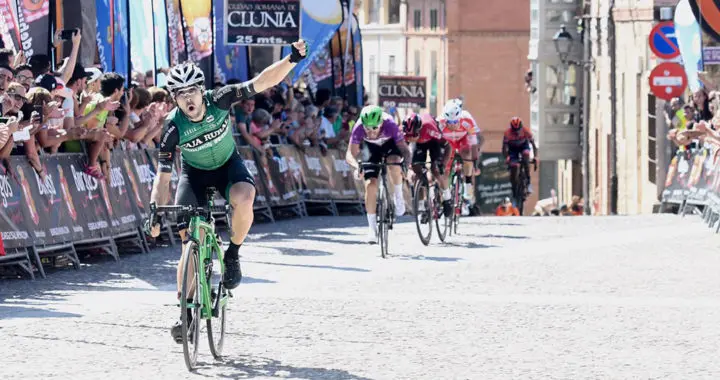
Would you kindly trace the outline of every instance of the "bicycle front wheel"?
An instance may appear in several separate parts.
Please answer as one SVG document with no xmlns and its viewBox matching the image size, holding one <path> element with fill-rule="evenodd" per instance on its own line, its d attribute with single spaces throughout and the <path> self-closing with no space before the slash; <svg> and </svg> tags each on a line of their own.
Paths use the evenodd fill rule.
<svg viewBox="0 0 720 380">
<path fill-rule="evenodd" d="M 453 180 L 453 201 L 454 207 L 451 226 L 450 226 L 452 233 L 456 235 L 460 216 L 462 212 L 463 199 L 462 196 L 462 188 L 461 179 L 462 177 L 456 174 Z"/>
<path fill-rule="evenodd" d="M 413 212 L 415 219 L 418 234 L 421 241 L 426 247 L 429 243 L 432 235 L 432 226 L 433 212 L 434 212 L 429 192 L 429 187 L 420 180 L 417 180 L 414 187 L 413 198 Z M 424 209 L 420 210 L 423 205 Z M 427 232 L 422 230 L 427 229 Z"/>
<path fill-rule="evenodd" d="M 435 224 L 440 241 L 444 242 L 447 236 L 448 231 L 449 219 L 445 216 L 443 206 L 442 191 L 436 184 L 435 189 L 435 198 L 433 206 L 433 216 L 435 220 Z"/>
<path fill-rule="evenodd" d="M 184 260 L 182 272 L 183 278 L 181 289 L 181 302 L 182 340 L 183 352 L 186 365 L 188 370 L 192 371 L 196 367 L 199 344 L 202 298 L 200 279 L 199 274 L 200 270 L 198 257 L 199 253 L 197 244 L 191 240 L 186 246 L 183 256 Z"/>
<path fill-rule="evenodd" d="M 387 216 L 390 210 L 388 203 L 386 187 L 383 179 L 380 180 L 378 186 L 378 202 L 379 206 L 377 212 L 379 223 L 378 230 L 381 249 L 381 257 L 386 259 L 388 250 L 388 239 L 389 225 L 390 221 Z"/>
<path fill-rule="evenodd" d="M 211 288 L 211 296 L 212 318 L 208 318 L 206 324 L 210 351 L 215 359 L 221 358 L 223 348 L 226 328 L 226 308 L 229 296 L 228 291 L 222 286 L 222 281 L 224 270 L 213 271 L 214 265 L 214 260 L 218 260 L 218 268 L 223 268 L 219 262 L 222 258 L 220 252 L 219 253 L 213 245 L 208 256 L 208 263 L 206 266 L 206 279 Z"/>
</svg>

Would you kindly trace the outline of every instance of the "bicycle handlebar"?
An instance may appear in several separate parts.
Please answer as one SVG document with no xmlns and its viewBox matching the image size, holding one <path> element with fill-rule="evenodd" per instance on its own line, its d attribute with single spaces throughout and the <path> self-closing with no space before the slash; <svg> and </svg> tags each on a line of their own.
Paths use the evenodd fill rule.
<svg viewBox="0 0 720 380">
<path fill-rule="evenodd" d="M 404 164 L 404 162 L 396 163 L 391 162 L 379 163 L 373 163 L 363 162 L 359 162 L 359 165 L 362 166 L 372 166 L 376 167 L 389 166 L 403 166 Z"/>
</svg>

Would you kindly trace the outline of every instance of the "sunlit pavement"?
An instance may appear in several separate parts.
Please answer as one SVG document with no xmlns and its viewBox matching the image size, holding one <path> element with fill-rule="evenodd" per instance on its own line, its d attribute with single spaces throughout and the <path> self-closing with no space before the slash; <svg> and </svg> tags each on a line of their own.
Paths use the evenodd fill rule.
<svg viewBox="0 0 720 380">
<path fill-rule="evenodd" d="M 175 266 L 179 252 L 168 248 L 145 255 L 127 254 L 117 263 L 109 260 L 49 274 L 48 279 L 0 281 L 0 379 L 182 379 L 203 376 L 218 378 L 419 379 L 720 379 L 720 273 L 720 235 L 713 235 L 696 217 L 656 216 L 635 217 L 463 218 L 458 235 L 441 245 L 435 236 L 429 248 L 420 244 L 413 221 L 408 216 L 391 231 L 391 258 L 380 259 L 380 247 L 364 244 L 367 229 L 364 216 L 305 218 L 255 226 L 241 253 L 245 278 L 231 301 L 224 360 L 214 362 L 204 341 L 197 375 L 186 371 L 180 346 L 171 340 L 168 329 L 180 313 L 175 304 Z"/>
</svg>

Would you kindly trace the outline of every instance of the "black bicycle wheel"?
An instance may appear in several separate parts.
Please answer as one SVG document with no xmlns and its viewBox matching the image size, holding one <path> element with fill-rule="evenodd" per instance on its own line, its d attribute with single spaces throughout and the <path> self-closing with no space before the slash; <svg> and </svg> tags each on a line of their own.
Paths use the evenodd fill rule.
<svg viewBox="0 0 720 380">
<path fill-rule="evenodd" d="M 453 182 L 453 200 L 454 208 L 452 218 L 452 226 L 453 234 L 457 235 L 457 231 L 462 210 L 463 200 L 461 189 L 461 177 L 457 174 L 455 174 Z"/>
<path fill-rule="evenodd" d="M 382 217 L 383 222 L 381 227 L 382 231 L 381 236 L 381 252 L 382 258 L 387 258 L 388 254 L 389 237 L 390 223 L 392 223 L 392 218 L 391 214 L 394 212 L 391 201 L 388 200 L 389 194 L 387 187 L 387 178 L 383 176 L 379 189 L 382 195 L 383 210 Z"/>
<path fill-rule="evenodd" d="M 210 253 L 208 263 L 206 263 L 206 276 L 207 282 L 211 287 L 212 308 L 213 312 L 212 318 L 208 318 L 206 325 L 210 350 L 214 358 L 218 359 L 221 357 L 223 348 L 226 328 L 226 307 L 228 299 L 228 291 L 223 287 L 222 283 L 223 271 L 213 271 L 214 265 L 213 260 L 220 260 L 220 254 L 214 247 Z M 218 267 L 221 267 L 218 262 Z"/>
<path fill-rule="evenodd" d="M 522 217 L 524 208 L 524 203 L 526 199 L 527 186 L 527 182 L 526 175 L 524 170 L 521 165 L 519 170 L 517 180 L 516 178 L 517 187 L 515 191 L 515 201 L 517 209 Z"/>
<path fill-rule="evenodd" d="M 428 184 L 418 179 L 415 183 L 413 194 L 413 214 L 415 219 L 418 235 L 422 243 L 426 246 L 429 244 L 432 234 L 432 222 L 434 210 L 432 206 L 432 201 L 430 197 Z M 420 206 L 424 204 L 425 208 L 422 212 L 419 210 Z M 423 232 L 423 228 L 427 228 L 427 232 Z"/>
<path fill-rule="evenodd" d="M 182 270 L 183 278 L 181 289 L 181 301 L 182 341 L 184 358 L 188 370 L 192 371 L 197 363 L 197 356 L 199 348 L 200 325 L 201 319 L 201 298 L 202 300 L 201 286 L 199 282 L 198 248 L 195 242 L 190 241 L 185 248 L 183 268 Z M 189 321 L 187 310 L 190 306 L 191 309 L 192 321 Z M 193 305 L 188 305 L 189 293 L 193 293 L 191 301 Z"/>
<path fill-rule="evenodd" d="M 385 246 L 386 242 L 385 236 L 387 231 L 385 227 L 386 223 L 386 217 L 385 219 L 386 209 L 386 203 L 383 184 L 381 179 L 378 184 L 377 197 L 377 205 L 376 212 L 378 224 L 377 229 L 378 235 L 378 239 L 380 243 L 381 255 L 384 259 L 387 251 Z"/>
<path fill-rule="evenodd" d="M 435 199 L 433 203 L 433 215 L 438 235 L 441 242 L 444 242 L 447 236 L 448 232 L 449 218 L 445 217 L 444 212 L 442 200 L 442 192 L 439 186 L 435 185 Z"/>
</svg>

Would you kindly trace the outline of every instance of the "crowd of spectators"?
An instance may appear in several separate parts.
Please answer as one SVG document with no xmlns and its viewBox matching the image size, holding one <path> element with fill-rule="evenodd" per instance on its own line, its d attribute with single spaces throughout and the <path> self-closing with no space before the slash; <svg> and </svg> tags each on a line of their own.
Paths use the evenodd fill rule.
<svg viewBox="0 0 720 380">
<path fill-rule="evenodd" d="M 253 99 L 245 100 L 233 106 L 231 116 L 236 126 L 236 134 L 241 145 L 247 145 L 262 153 L 270 154 L 270 147 L 274 144 L 291 144 L 302 150 L 310 146 L 317 146 L 324 152 L 329 148 L 346 149 L 352 128 L 359 114 L 359 107 L 350 104 L 340 96 L 332 96 L 327 89 L 319 89 L 315 95 L 314 99 L 301 89 L 291 87 L 289 79 L 285 82 L 256 95 Z M 235 82 L 231 80 L 228 84 Z"/>
<path fill-rule="evenodd" d="M 30 164 L 42 179 L 46 175 L 39 159 L 42 155 L 58 153 L 84 153 L 87 157 L 84 172 L 98 179 L 107 178 L 109 171 L 109 160 L 112 149 L 136 149 L 155 146 L 158 142 L 162 127 L 162 119 L 173 106 L 167 91 L 157 87 L 147 86 L 148 81 L 134 82 L 128 88 L 125 77 L 113 72 L 103 73 L 98 67 L 84 67 L 77 61 L 82 34 L 78 29 L 71 39 L 72 49 L 57 70 L 52 70 L 51 57 L 37 53 L 26 60 L 22 52 L 15 53 L 9 49 L 0 49 L 0 158 L 6 163 L 10 155 L 25 155 Z M 58 32 L 53 40 L 58 44 L 63 43 Z"/>
<path fill-rule="evenodd" d="M 720 87 L 704 73 L 701 73 L 701 80 L 704 86 L 693 93 L 691 98 L 686 102 L 679 98 L 672 99 L 666 109 L 666 122 L 670 129 L 666 137 L 674 144 L 676 153 L 689 154 L 696 149 L 706 147 L 720 147 L 720 131 L 716 130 L 720 123 Z"/>
<path fill-rule="evenodd" d="M 127 85 L 126 78 L 115 72 L 102 72 L 99 66 L 84 67 L 77 61 L 82 34 L 78 29 L 72 37 L 70 52 L 56 70 L 52 70 L 51 57 L 37 53 L 28 59 L 22 53 L 0 47 L 0 159 L 8 170 L 7 159 L 12 155 L 24 155 L 42 179 L 45 175 L 40 159 L 41 155 L 59 153 L 82 153 L 86 156 L 85 173 L 99 179 L 108 178 L 111 152 L 115 149 L 130 150 L 156 147 L 159 142 L 165 117 L 175 107 L 170 93 L 162 86 L 156 86 L 154 72 L 133 72 L 131 84 Z M 243 101 L 231 107 L 231 119 L 234 123 L 236 139 L 241 145 L 247 145 L 262 153 L 272 154 L 270 147 L 274 144 L 291 144 L 302 150 L 309 146 L 317 146 L 324 152 L 329 148 L 346 149 L 351 130 L 360 110 L 340 97 L 333 97 L 328 90 L 319 89 L 314 98 L 286 81 L 257 95 L 252 99 Z M 215 87 L 240 82 L 232 78 L 225 83 L 215 82 Z M 53 40 L 58 45 L 63 42 L 58 32 Z M 158 71 L 167 73 L 167 68 Z"/>
</svg>

